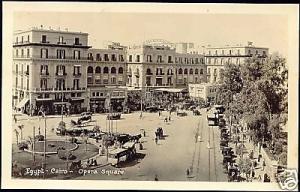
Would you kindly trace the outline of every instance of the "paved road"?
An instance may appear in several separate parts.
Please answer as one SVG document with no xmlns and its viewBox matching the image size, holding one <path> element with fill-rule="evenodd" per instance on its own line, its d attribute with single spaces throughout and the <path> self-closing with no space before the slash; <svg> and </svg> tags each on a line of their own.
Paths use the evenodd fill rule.
<svg viewBox="0 0 300 192">
<path fill-rule="evenodd" d="M 153 181 L 156 174 L 159 180 L 178 181 L 227 181 L 227 177 L 223 172 L 222 163 L 221 165 L 222 158 L 219 146 L 219 132 L 217 127 L 212 128 L 207 126 L 206 114 L 202 110 L 202 116 L 193 116 L 191 112 L 188 112 L 188 116 L 184 117 L 178 117 L 174 114 L 171 115 L 171 122 L 166 123 L 163 121 L 164 117 L 168 117 L 168 112 L 163 112 L 159 118 L 158 113 L 143 113 L 143 118 L 139 118 L 140 113 L 126 114 L 122 115 L 122 120 L 113 122 L 113 131 L 128 133 L 140 133 L 143 128 L 146 132 L 146 137 L 142 138 L 143 143 L 145 150 L 137 151 L 146 155 L 144 158 L 138 162 L 123 168 L 125 174 L 121 175 L 89 174 L 74 179 L 90 179 L 129 180 L 145 180 Z M 39 122 L 37 118 L 20 121 L 24 124 L 23 137 L 25 138 L 32 134 L 32 126 L 38 127 Z M 92 118 L 97 121 L 91 123 L 90 129 L 95 124 L 99 125 L 103 130 L 107 130 L 107 125 L 106 116 L 97 114 Z M 51 137 L 57 137 L 50 129 L 57 126 L 61 118 L 47 118 L 47 134 Z M 159 140 L 157 145 L 154 140 L 156 127 L 162 127 L 166 136 L 164 140 Z M 104 170 L 112 170 L 117 169 L 110 166 L 106 166 L 98 169 L 98 173 Z M 202 136 L 202 142 L 195 143 L 195 136 L 197 132 Z M 192 171 L 187 178 L 186 170 L 192 166 Z M 76 119 L 76 117 L 68 117 L 64 120 L 69 123 L 71 119 Z M 41 119 L 41 131 L 43 134 L 43 122 Z M 207 148 L 208 142 L 210 140 L 210 149 Z M 13 138 L 15 141 L 15 134 Z"/>
</svg>

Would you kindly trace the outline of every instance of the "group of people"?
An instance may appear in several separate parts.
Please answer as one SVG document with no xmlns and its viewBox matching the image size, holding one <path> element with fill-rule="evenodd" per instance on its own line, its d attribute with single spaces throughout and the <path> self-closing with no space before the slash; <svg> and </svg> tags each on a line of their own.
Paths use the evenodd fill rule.
<svg viewBox="0 0 300 192">
<path fill-rule="evenodd" d="M 86 162 L 86 164 L 84 164 L 84 167 L 88 167 L 97 166 L 98 164 L 96 159 L 88 159 Z"/>
</svg>

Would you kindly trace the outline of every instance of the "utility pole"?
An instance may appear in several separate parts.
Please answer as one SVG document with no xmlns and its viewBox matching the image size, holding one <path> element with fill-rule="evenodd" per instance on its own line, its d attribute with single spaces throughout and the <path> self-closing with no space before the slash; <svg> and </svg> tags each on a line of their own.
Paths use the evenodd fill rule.
<svg viewBox="0 0 300 192">
<path fill-rule="evenodd" d="M 47 140 L 46 133 L 46 128 L 47 130 L 46 121 L 46 117 L 44 112 L 40 111 L 40 114 L 41 112 L 44 118 L 44 122 L 45 120 L 44 124 L 45 122 L 44 127 L 45 125 L 44 130 L 44 155 L 43 166 L 44 170 L 43 179 L 45 179 L 45 174 L 46 170 L 45 172 L 46 168 L 46 145 L 47 147 L 46 142 L 46 138 Z"/>
</svg>

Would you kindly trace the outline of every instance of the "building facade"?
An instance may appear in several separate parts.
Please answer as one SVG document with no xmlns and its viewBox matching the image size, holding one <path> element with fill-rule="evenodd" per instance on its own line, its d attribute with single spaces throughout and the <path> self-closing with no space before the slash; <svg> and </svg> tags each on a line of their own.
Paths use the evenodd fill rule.
<svg viewBox="0 0 300 192">
<path fill-rule="evenodd" d="M 90 47 L 88 45 L 88 33 L 72 32 L 39 28 L 34 28 L 30 30 L 18 32 L 14 33 L 13 56 L 13 106 L 20 109 L 24 112 L 31 113 L 36 113 L 42 107 L 48 113 L 58 113 L 62 107 L 71 111 L 76 112 L 82 109 L 88 102 L 86 92 L 87 83 L 85 75 L 86 68 L 88 61 L 87 57 L 87 52 Z"/>
<path fill-rule="evenodd" d="M 203 48 L 195 47 L 193 43 L 172 43 L 162 40 L 149 40 L 140 45 L 127 47 L 115 42 L 107 42 L 103 49 L 95 49 L 88 45 L 88 33 L 74 32 L 63 30 L 46 29 L 40 28 L 35 28 L 25 31 L 14 32 L 13 53 L 13 86 L 12 103 L 15 108 L 29 114 L 36 114 L 42 109 L 48 114 L 60 114 L 64 112 L 77 113 L 88 110 L 95 112 L 103 112 L 107 110 L 107 101 L 112 104 L 113 110 L 122 111 L 127 101 L 129 91 L 147 91 L 145 95 L 150 91 L 161 88 L 179 91 L 185 88 L 189 88 L 190 96 L 196 98 L 201 97 L 207 100 L 212 100 L 214 96 L 211 90 L 216 88 L 204 83 L 216 83 L 222 80 L 222 71 L 225 63 L 241 64 L 248 58 L 254 55 L 264 60 L 268 55 L 268 49 L 255 47 L 251 44 L 244 46 L 207 48 L 204 56 Z"/>
<path fill-rule="evenodd" d="M 218 85 L 209 83 L 203 83 L 199 84 L 189 84 L 189 89 L 188 87 L 189 95 L 190 97 L 196 100 L 198 99 L 202 99 L 206 102 L 208 103 L 212 103 L 215 101 L 217 93 Z"/>
<path fill-rule="evenodd" d="M 222 82 L 223 79 L 224 65 L 230 63 L 239 65 L 244 63 L 246 59 L 248 59 L 254 56 L 255 56 L 263 61 L 267 59 L 268 55 L 268 48 L 258 47 L 255 46 L 250 42 L 249 41 L 247 45 L 226 46 L 218 47 L 207 47 L 206 50 L 205 57 L 205 61 L 207 68 L 207 81 L 210 83 L 215 83 Z"/>
<path fill-rule="evenodd" d="M 135 46 L 128 47 L 127 54 L 127 78 L 127 87 L 142 88 L 146 87 L 149 89 L 159 88 L 163 87 L 167 88 L 182 87 L 187 87 L 189 83 L 195 83 L 206 82 L 206 67 L 204 61 L 204 55 L 198 54 L 180 53 L 176 52 L 176 48 L 171 45 L 165 44 L 165 42 L 160 43 L 156 41 L 154 45 L 152 43 Z"/>
</svg>

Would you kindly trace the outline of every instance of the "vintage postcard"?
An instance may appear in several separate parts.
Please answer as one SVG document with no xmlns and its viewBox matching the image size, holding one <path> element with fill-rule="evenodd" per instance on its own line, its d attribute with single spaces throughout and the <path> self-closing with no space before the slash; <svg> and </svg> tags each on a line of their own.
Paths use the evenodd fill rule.
<svg viewBox="0 0 300 192">
<path fill-rule="evenodd" d="M 299 46 L 298 5 L 208 4 L 113 3 L 45 2 L 41 3 L 5 2 L 3 8 L 4 12 L 3 29 L 2 130 L 2 173 L 1 180 L 3 188 L 74 189 L 150 189 L 199 190 L 203 189 L 226 190 L 298 190 L 298 112 L 298 54 Z"/>
</svg>

